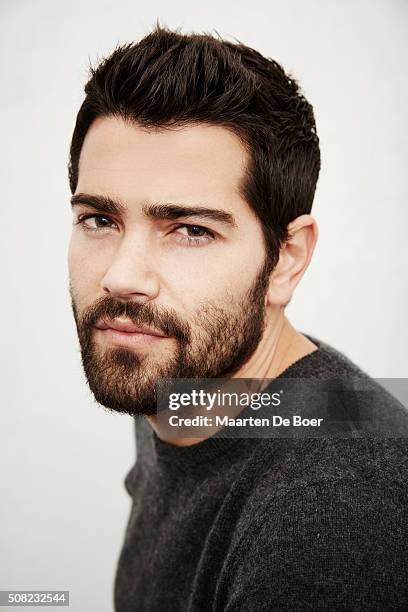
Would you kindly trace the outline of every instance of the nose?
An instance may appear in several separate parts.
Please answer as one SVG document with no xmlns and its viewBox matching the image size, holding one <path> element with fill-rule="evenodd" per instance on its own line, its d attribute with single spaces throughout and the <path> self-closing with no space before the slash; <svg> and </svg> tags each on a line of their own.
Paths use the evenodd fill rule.
<svg viewBox="0 0 408 612">
<path fill-rule="evenodd" d="M 123 239 L 116 250 L 109 267 L 101 281 L 102 288 L 104 292 L 116 297 L 126 299 L 133 298 L 138 298 L 138 301 L 149 301 L 154 299 L 158 296 L 160 286 L 157 271 L 155 268 L 154 256 L 147 240 L 142 240 L 130 235 Z"/>
</svg>

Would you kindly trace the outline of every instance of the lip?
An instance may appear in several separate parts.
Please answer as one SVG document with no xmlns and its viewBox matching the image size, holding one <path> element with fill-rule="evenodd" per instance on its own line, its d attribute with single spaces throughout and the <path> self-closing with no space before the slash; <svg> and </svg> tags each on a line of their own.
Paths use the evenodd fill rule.
<svg viewBox="0 0 408 612">
<path fill-rule="evenodd" d="M 143 327 L 135 326 L 131 321 L 121 321 L 117 319 L 112 321 L 100 321 L 95 327 L 97 334 L 110 344 L 123 347 L 136 348 L 142 347 L 148 345 L 155 344 L 169 337 L 147 327 Z"/>
<path fill-rule="evenodd" d="M 103 320 L 94 327 L 101 330 L 106 330 L 110 329 L 119 332 L 132 334 L 134 333 L 154 336 L 159 337 L 167 337 L 159 332 L 158 332 L 147 327 L 134 325 L 131 321 L 122 321 L 118 319 L 113 319 L 115 320 L 109 321 Z"/>
</svg>

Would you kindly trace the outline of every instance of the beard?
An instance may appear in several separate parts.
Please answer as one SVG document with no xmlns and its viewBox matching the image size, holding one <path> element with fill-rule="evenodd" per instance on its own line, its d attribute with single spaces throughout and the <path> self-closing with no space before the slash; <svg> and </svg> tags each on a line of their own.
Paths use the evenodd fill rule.
<svg viewBox="0 0 408 612">
<path fill-rule="evenodd" d="M 157 414 L 157 392 L 160 379 L 197 378 L 224 378 L 232 376 L 246 363 L 256 349 L 262 337 L 265 325 L 265 298 L 272 266 L 268 258 L 263 264 L 250 288 L 243 295 L 233 296 L 227 293 L 222 305 L 208 302 L 195 313 L 191 322 L 183 321 L 174 310 L 161 307 L 149 302 L 141 303 L 120 300 L 111 296 L 102 297 L 80 314 L 77 307 L 73 289 L 70 283 L 71 304 L 77 329 L 83 367 L 87 382 L 96 401 L 109 410 L 136 416 L 151 416 Z M 116 317 L 129 318 L 135 326 L 147 325 L 168 336 L 176 346 L 168 356 L 155 357 L 153 349 L 150 355 L 123 347 L 111 347 L 103 350 L 94 340 L 94 326 L 102 319 L 108 321 Z"/>
</svg>

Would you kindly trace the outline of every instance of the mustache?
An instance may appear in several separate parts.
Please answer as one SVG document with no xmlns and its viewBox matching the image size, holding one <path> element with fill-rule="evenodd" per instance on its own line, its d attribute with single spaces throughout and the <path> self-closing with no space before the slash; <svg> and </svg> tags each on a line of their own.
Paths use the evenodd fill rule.
<svg viewBox="0 0 408 612">
<path fill-rule="evenodd" d="M 126 302 L 118 300 L 111 296 L 105 296 L 97 300 L 92 306 L 88 307 L 81 317 L 79 317 L 75 304 L 73 296 L 71 294 L 72 307 L 78 324 L 82 328 L 88 329 L 94 326 L 102 320 L 108 321 L 117 318 L 128 318 L 136 326 L 140 326 L 145 325 L 153 327 L 167 336 L 173 337 L 184 343 L 188 343 L 191 337 L 189 325 L 180 319 L 174 310 L 162 307 L 160 309 L 155 305 L 148 302 L 144 303 L 139 303 L 128 301 Z"/>
</svg>

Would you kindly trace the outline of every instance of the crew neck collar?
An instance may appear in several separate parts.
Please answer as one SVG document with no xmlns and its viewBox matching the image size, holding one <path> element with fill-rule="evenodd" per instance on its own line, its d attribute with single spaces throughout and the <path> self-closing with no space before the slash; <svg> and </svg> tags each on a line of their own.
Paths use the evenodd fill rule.
<svg viewBox="0 0 408 612">
<path fill-rule="evenodd" d="M 213 435 L 195 444 L 187 446 L 178 446 L 161 440 L 149 423 L 146 423 L 152 440 L 153 448 L 159 463 L 169 464 L 174 467 L 178 466 L 185 469 L 200 464 L 207 463 L 235 448 L 250 444 L 253 444 L 259 440 L 255 438 L 246 438 L 226 437 L 224 432 L 221 436 L 221 429 Z M 319 348 L 300 358 L 294 362 L 278 375 L 264 390 L 270 389 L 278 381 L 282 378 L 292 378 L 301 377 L 305 367 L 308 372 L 320 361 L 322 352 L 325 350 L 322 345 L 321 341 L 307 334 L 303 334 Z"/>
</svg>

